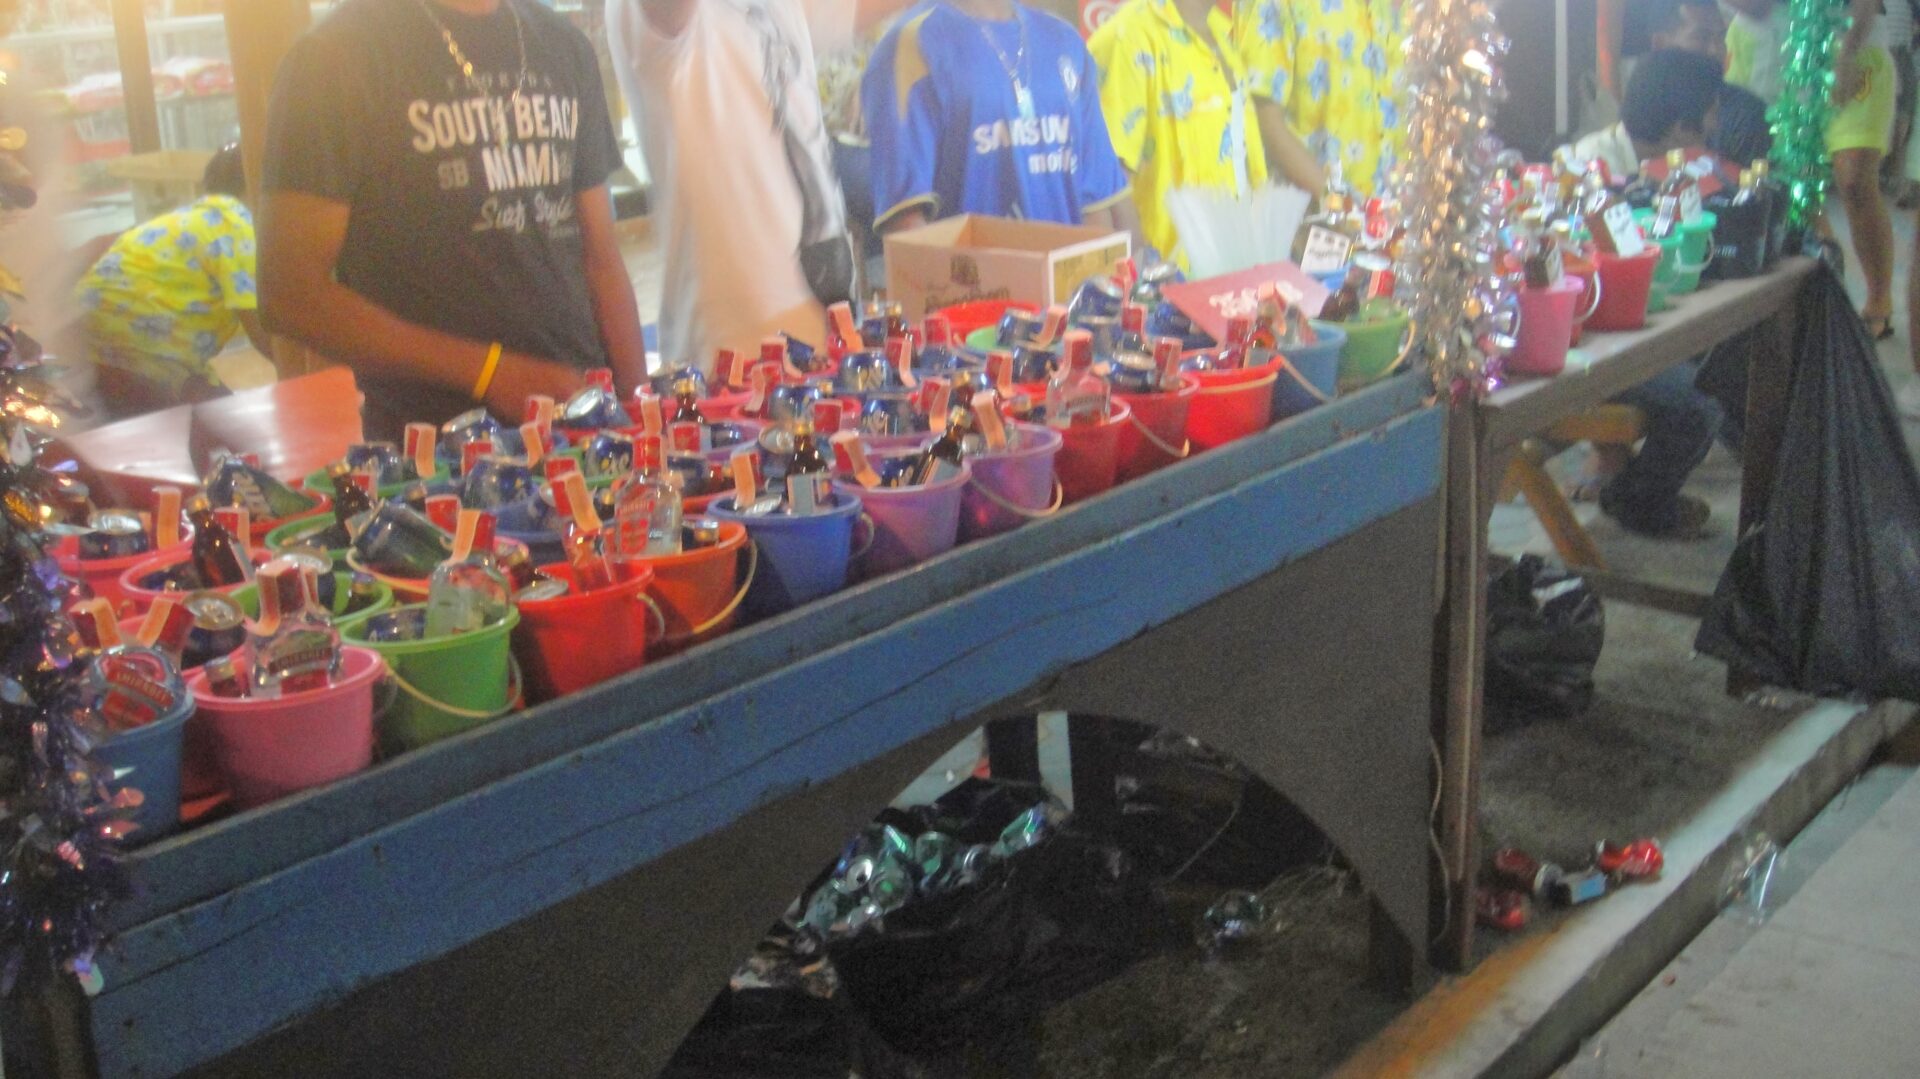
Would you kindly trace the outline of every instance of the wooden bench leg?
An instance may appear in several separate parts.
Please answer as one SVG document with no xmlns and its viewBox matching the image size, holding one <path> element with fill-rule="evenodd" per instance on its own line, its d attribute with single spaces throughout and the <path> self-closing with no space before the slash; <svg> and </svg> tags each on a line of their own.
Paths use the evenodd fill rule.
<svg viewBox="0 0 1920 1079">
<path fill-rule="evenodd" d="M 1524 450 L 1514 456 L 1506 473 L 1506 483 L 1518 489 L 1543 525 L 1555 549 L 1570 569 L 1604 569 L 1604 562 L 1596 544 L 1577 518 L 1567 498 L 1533 453 Z"/>
</svg>

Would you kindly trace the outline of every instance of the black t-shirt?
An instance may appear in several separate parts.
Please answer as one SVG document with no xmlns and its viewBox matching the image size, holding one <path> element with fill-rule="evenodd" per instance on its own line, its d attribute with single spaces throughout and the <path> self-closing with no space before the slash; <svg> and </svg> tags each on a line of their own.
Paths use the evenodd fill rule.
<svg viewBox="0 0 1920 1079">
<path fill-rule="evenodd" d="M 593 48 L 563 17 L 529 0 L 506 0 L 490 15 L 473 17 L 424 0 L 346 0 L 295 45 L 279 72 L 270 111 L 265 189 L 307 193 L 350 204 L 351 218 L 335 272 L 339 281 L 408 321 L 586 368 L 607 363 L 583 268 L 583 242 L 574 195 L 602 184 L 621 163 Z M 442 421 L 470 406 L 467 395 L 420 382 L 363 378 L 370 435 L 393 435 L 406 420 Z M 439 26 L 444 26 L 474 69 L 469 82 L 451 56 Z M 524 81 L 519 39 L 525 33 Z"/>
<path fill-rule="evenodd" d="M 1755 94 L 1739 86 L 1724 84 L 1718 95 L 1716 120 L 1708 147 L 1721 157 L 1741 167 L 1771 155 L 1772 136 L 1765 103 Z"/>
</svg>

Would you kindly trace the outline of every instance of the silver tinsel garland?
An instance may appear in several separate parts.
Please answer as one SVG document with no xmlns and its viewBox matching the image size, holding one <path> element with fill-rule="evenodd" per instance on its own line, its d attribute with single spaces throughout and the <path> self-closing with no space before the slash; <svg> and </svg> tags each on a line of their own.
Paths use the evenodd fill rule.
<svg viewBox="0 0 1920 1079">
<path fill-rule="evenodd" d="M 1499 67 L 1509 48 L 1489 4 L 1481 0 L 1408 0 L 1403 88 L 1409 111 L 1409 140 L 1400 177 L 1399 198 L 1407 227 L 1398 270 L 1400 298 L 1412 318 L 1415 348 L 1421 348 L 1438 392 L 1483 394 L 1498 374 L 1498 358 L 1513 346 L 1518 317 L 1514 286 L 1501 267 L 1504 210 L 1491 182 L 1502 147 L 1490 133 L 1494 112 L 1505 95 Z"/>
</svg>

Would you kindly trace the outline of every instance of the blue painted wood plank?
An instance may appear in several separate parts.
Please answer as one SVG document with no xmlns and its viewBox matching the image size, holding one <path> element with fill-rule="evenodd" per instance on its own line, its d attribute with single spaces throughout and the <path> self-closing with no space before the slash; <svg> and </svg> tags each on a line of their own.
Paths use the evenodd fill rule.
<svg viewBox="0 0 1920 1079">
<path fill-rule="evenodd" d="M 823 781 L 1036 682 L 1432 494 L 1439 486 L 1441 415 L 1429 409 L 1375 432 L 910 617 L 889 628 L 746 681 L 721 694 L 469 794 L 307 862 L 122 935 L 122 954 L 104 961 L 108 989 L 92 1009 L 102 1075 L 162 1075 L 218 1055 L 369 980 L 425 960 L 645 863 L 803 784 Z"/>
<path fill-rule="evenodd" d="M 1229 446 L 1196 457 L 1008 535 L 966 546 L 918 568 L 841 593 L 797 613 L 736 632 L 675 659 L 654 665 L 579 695 L 507 719 L 383 764 L 368 772 L 172 838 L 138 852 L 132 860 L 140 892 L 113 912 L 116 927 L 138 924 L 303 861 L 471 790 L 605 738 L 817 651 L 890 626 L 953 595 L 986 586 L 1039 561 L 1087 546 L 1194 499 L 1212 495 L 1428 406 L 1420 380 L 1405 376 L 1388 381 Z"/>
</svg>

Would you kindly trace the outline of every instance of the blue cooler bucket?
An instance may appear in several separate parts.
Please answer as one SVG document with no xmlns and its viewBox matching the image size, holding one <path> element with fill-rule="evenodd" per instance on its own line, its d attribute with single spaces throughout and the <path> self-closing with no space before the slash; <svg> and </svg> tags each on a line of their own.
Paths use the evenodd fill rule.
<svg viewBox="0 0 1920 1079">
<path fill-rule="evenodd" d="M 1315 320 L 1312 325 L 1319 338 L 1315 344 L 1281 351 L 1292 370 L 1283 369 L 1274 386 L 1274 419 L 1278 420 L 1306 412 L 1336 395 L 1340 362 L 1347 339 L 1346 331 L 1337 324 Z"/>
<path fill-rule="evenodd" d="M 837 505 L 822 514 L 800 517 L 777 513 L 761 516 L 743 516 L 735 511 L 733 495 L 718 499 L 707 509 L 707 516 L 742 524 L 759 550 L 759 566 L 742 605 L 751 618 L 770 617 L 843 589 L 848 583 L 855 521 L 864 514 L 860 498 L 836 491 Z"/>
<path fill-rule="evenodd" d="M 93 757 L 103 771 L 109 790 L 116 793 L 125 787 L 139 790 L 144 799 L 132 818 L 139 828 L 128 837 L 128 844 L 136 846 L 152 842 L 173 832 L 178 827 L 180 814 L 184 732 L 187 721 L 195 713 L 194 697 L 188 691 L 173 710 L 147 725 L 117 734 L 94 749 Z M 126 772 L 120 779 L 112 778 L 114 772 Z"/>
</svg>

